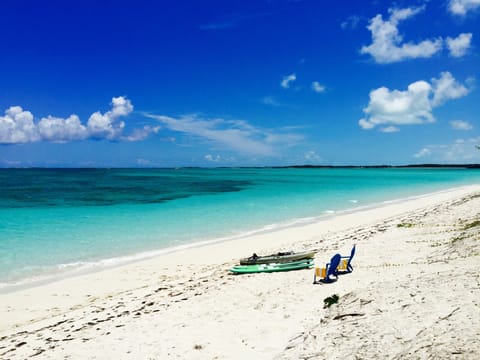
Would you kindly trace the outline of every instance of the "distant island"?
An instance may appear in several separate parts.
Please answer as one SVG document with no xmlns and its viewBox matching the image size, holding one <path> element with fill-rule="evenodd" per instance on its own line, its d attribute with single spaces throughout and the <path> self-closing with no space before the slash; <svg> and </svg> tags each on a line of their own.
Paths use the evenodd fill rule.
<svg viewBox="0 0 480 360">
<path fill-rule="evenodd" d="M 470 168 L 480 168 L 480 164 L 410 164 L 406 165 L 345 165 L 341 166 L 329 165 L 299 165 L 272 167 L 273 168 Z"/>
<path fill-rule="evenodd" d="M 306 169 L 310 168 L 315 169 L 369 169 L 396 168 L 455 168 L 476 169 L 480 169 L 480 164 L 418 164 L 396 165 L 313 165 L 306 164 L 302 165 L 293 165 L 271 166 L 226 166 L 212 167 L 190 166 L 168 167 L 41 167 L 37 166 L 27 167 L 0 167 L 0 170 L 19 169 L 28 169 L 32 170 L 39 169 L 44 169 L 59 170 L 63 169 L 68 170 L 75 170 L 114 169 L 141 169 L 174 170 L 199 169 L 286 169 L 290 168 L 301 169 Z"/>
</svg>

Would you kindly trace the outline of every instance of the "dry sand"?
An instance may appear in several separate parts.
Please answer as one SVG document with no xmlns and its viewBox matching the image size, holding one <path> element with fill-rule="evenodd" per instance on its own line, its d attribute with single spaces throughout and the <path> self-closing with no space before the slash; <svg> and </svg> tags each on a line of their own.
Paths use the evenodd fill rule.
<svg viewBox="0 0 480 360">
<path fill-rule="evenodd" d="M 318 222 L 180 252 L 116 268 L 66 279 L 0 296 L 0 359 L 62 359 L 335 359 L 480 359 L 480 274 L 480 186 L 468 186 L 335 216 Z M 313 269 L 267 274 L 232 275 L 228 271 L 239 259 L 255 252 L 263 254 L 286 250 L 317 250 L 316 263 L 321 267 L 337 252 L 347 255 L 355 242 L 358 251 L 353 261 L 354 271 L 331 284 L 313 285 Z M 335 294 L 339 296 L 338 303 L 324 309 L 324 299 Z"/>
</svg>

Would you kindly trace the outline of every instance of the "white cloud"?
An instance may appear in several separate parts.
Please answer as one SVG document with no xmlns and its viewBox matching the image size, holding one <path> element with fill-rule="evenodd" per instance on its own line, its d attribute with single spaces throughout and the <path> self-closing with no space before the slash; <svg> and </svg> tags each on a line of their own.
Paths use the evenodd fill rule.
<svg viewBox="0 0 480 360">
<path fill-rule="evenodd" d="M 434 95 L 432 102 L 432 106 L 437 106 L 442 104 L 446 101 L 452 99 L 456 99 L 464 96 L 468 94 L 469 89 L 455 80 L 452 75 L 448 72 L 442 72 L 439 79 L 432 78 L 432 87 Z"/>
<path fill-rule="evenodd" d="M 319 82 L 315 81 L 313 83 L 312 81 L 311 89 L 316 92 L 318 93 L 322 93 L 326 91 L 326 87 L 325 86 L 320 84 Z"/>
<path fill-rule="evenodd" d="M 141 141 L 147 138 L 152 133 L 156 134 L 160 131 L 161 127 L 159 126 L 152 126 L 146 125 L 142 128 L 138 128 L 133 130 L 132 133 L 127 136 L 124 137 L 125 140 L 132 142 Z"/>
<path fill-rule="evenodd" d="M 473 129 L 473 127 L 469 122 L 461 120 L 453 120 L 449 122 L 451 123 L 450 124 L 453 130 L 463 130 L 467 131 Z"/>
<path fill-rule="evenodd" d="M 58 118 L 50 116 L 41 119 L 37 126 L 37 129 L 41 139 L 43 140 L 55 142 L 62 142 L 85 139 L 88 135 L 86 127 L 82 125 L 77 115 L 72 115 L 66 119 Z"/>
<path fill-rule="evenodd" d="M 208 119 L 199 118 L 195 115 L 185 116 L 177 118 L 147 114 L 148 117 L 158 120 L 168 129 L 202 139 L 238 152 L 246 154 L 268 156 L 274 155 L 279 148 L 291 145 L 299 141 L 303 138 L 301 135 L 263 129 L 252 126 L 248 122 L 240 120 Z"/>
<path fill-rule="evenodd" d="M 424 81 L 418 81 L 409 85 L 406 91 L 395 90 L 391 91 L 385 87 L 379 88 L 370 92 L 370 101 L 368 106 L 363 110 L 367 117 L 359 121 L 360 126 L 365 129 L 370 129 L 378 125 L 388 124 L 393 125 L 398 125 L 417 124 L 433 122 L 434 118 L 431 113 L 431 106 L 429 96 L 431 92 L 431 85 Z"/>
<path fill-rule="evenodd" d="M 19 106 L 14 106 L 5 111 L 5 116 L 0 116 L 0 144 L 10 144 L 34 142 L 40 141 L 63 142 L 92 138 L 113 140 L 119 138 L 123 130 L 125 125 L 123 121 L 119 122 L 119 118 L 127 115 L 133 111 L 133 107 L 130 101 L 126 98 L 121 96 L 112 98 L 112 106 L 111 110 L 105 113 L 96 112 L 91 115 L 86 125 L 82 124 L 78 116 L 74 114 L 65 119 L 60 117 L 48 116 L 35 123 L 33 114 L 29 111 L 25 111 Z M 134 130 L 132 134 L 124 139 L 134 141 L 133 138 L 143 139 L 147 133 L 157 132 L 156 128 L 151 128 L 147 126 L 142 129 Z"/>
<path fill-rule="evenodd" d="M 423 11 L 425 6 L 416 8 L 394 9 L 389 9 L 390 17 L 385 22 L 380 14 L 371 19 L 368 28 L 372 34 L 372 45 L 364 46 L 360 50 L 362 54 L 369 54 L 374 58 L 377 63 L 391 63 L 401 61 L 406 59 L 425 58 L 429 58 L 442 49 L 443 44 L 443 40 L 440 38 L 432 40 L 425 40 L 416 44 L 412 43 L 403 43 L 403 37 L 399 33 L 397 26 L 401 21 L 412 17 Z"/>
<path fill-rule="evenodd" d="M 469 90 L 463 85 L 457 82 L 449 72 L 442 72 L 439 79 L 431 78 L 431 84 L 423 80 L 417 81 L 409 85 L 406 91 L 394 90 L 390 90 L 385 87 L 381 87 L 370 92 L 370 98 L 369 105 L 363 109 L 366 116 L 359 120 L 359 125 L 364 129 L 371 129 L 378 125 L 385 125 L 382 131 L 386 132 L 399 131 L 396 126 L 416 124 L 431 123 L 435 121 L 432 111 L 433 108 L 442 104 L 447 100 L 459 98 L 468 94 Z"/>
<path fill-rule="evenodd" d="M 401 130 L 397 127 L 393 126 L 388 126 L 380 129 L 381 132 L 388 133 L 398 132 Z"/>
<path fill-rule="evenodd" d="M 96 138 L 104 138 L 112 140 L 116 138 L 122 131 L 125 125 L 124 121 L 118 122 L 117 121 L 119 117 L 127 115 L 133 111 L 133 107 L 129 99 L 121 96 L 120 97 L 112 98 L 112 109 L 104 114 L 96 112 L 90 116 L 87 125 L 88 131 L 90 136 Z"/>
<path fill-rule="evenodd" d="M 281 86 L 286 89 L 290 88 L 292 82 L 296 80 L 296 75 L 294 74 L 290 74 L 292 75 L 284 76 L 282 82 L 281 81 Z"/>
<path fill-rule="evenodd" d="M 414 153 L 414 157 L 419 158 L 427 157 L 427 156 L 431 155 L 431 150 L 428 149 L 428 148 L 424 148 L 415 154 Z"/>
<path fill-rule="evenodd" d="M 480 0 L 450 0 L 449 5 L 449 10 L 452 14 L 461 16 L 465 16 L 466 15 L 468 11 L 473 10 L 480 7 Z"/>
<path fill-rule="evenodd" d="M 34 118 L 32 113 L 28 111 L 24 111 L 21 106 L 13 106 L 5 111 L 5 116 L 0 116 L 0 143 L 8 144 L 34 142 L 39 140 L 39 136 L 36 130 L 36 127 L 33 120 Z"/>
<path fill-rule="evenodd" d="M 457 38 L 453 38 L 447 37 L 446 40 L 447 47 L 452 57 L 461 57 L 465 55 L 470 47 L 472 37 L 472 33 L 461 33 Z"/>
<path fill-rule="evenodd" d="M 480 153 L 476 147 L 480 142 L 480 137 L 475 138 L 463 139 L 458 139 L 449 144 L 443 144 L 427 145 L 414 156 L 418 158 L 428 156 L 432 161 L 437 162 L 457 163 L 468 162 L 478 162 L 480 158 Z"/>
</svg>

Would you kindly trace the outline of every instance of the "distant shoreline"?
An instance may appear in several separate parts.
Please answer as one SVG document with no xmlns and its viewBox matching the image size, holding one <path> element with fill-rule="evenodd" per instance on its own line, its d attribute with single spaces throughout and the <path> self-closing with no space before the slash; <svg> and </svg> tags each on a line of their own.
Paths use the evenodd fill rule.
<svg viewBox="0 0 480 360">
<path fill-rule="evenodd" d="M 168 170 L 195 169 L 207 170 L 210 169 L 287 169 L 291 168 L 298 169 L 380 169 L 391 168 L 395 169 L 416 168 L 438 168 L 442 169 L 455 168 L 480 169 L 480 163 L 462 164 L 438 164 L 434 163 L 430 164 L 424 164 L 389 165 L 307 165 L 309 164 L 299 165 L 271 166 L 234 166 L 230 167 L 226 166 L 212 167 L 200 167 L 190 166 L 168 167 L 85 167 L 43 167 L 39 166 L 27 167 L 0 167 L 0 170 L 27 170 L 44 169 L 59 170 L 64 169 L 69 170 L 80 169 L 78 170 L 93 169 L 105 170 L 112 169 L 135 169 Z"/>
</svg>

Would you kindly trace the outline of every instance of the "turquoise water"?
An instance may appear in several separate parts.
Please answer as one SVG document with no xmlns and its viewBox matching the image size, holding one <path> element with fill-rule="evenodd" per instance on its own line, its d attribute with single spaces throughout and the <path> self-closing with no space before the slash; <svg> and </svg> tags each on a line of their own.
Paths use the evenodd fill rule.
<svg viewBox="0 0 480 360">
<path fill-rule="evenodd" d="M 272 229 L 305 219 L 371 204 L 473 183 L 480 183 L 480 169 L 352 169 L 300 168 L 254 169 L 0 169 L 0 287 L 26 281 L 54 276 L 70 271 L 98 266 L 111 265 L 198 243 L 239 236 L 253 231 Z"/>
</svg>

